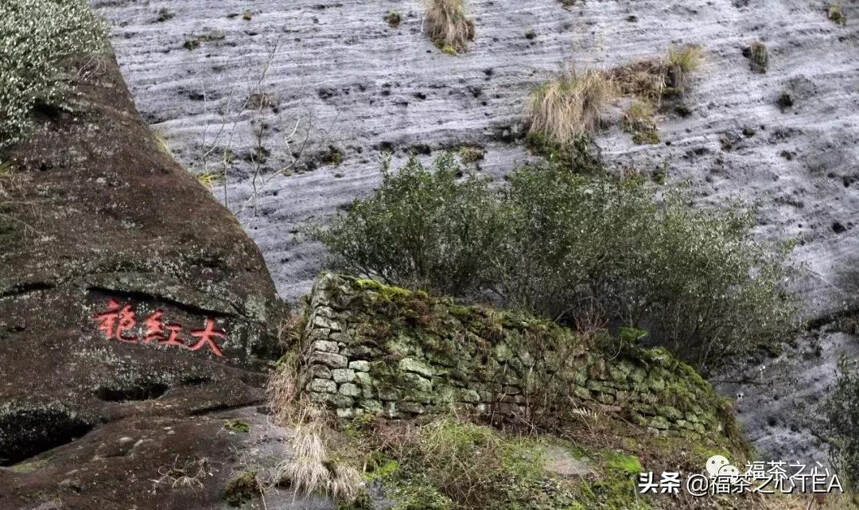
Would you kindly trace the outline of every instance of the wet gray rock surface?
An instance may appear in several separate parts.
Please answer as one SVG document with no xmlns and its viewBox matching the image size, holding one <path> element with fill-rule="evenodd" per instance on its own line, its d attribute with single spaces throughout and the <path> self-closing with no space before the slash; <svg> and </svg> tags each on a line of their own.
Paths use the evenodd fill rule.
<svg viewBox="0 0 859 510">
<path fill-rule="evenodd" d="M 700 204 L 714 206 L 735 198 L 759 204 L 759 234 L 762 239 L 798 239 L 795 255 L 804 268 L 792 288 L 802 297 L 807 317 L 822 323 L 820 331 L 802 337 L 777 360 L 767 360 L 717 379 L 747 382 L 723 384 L 726 394 L 744 393 L 737 411 L 764 456 L 793 456 L 806 460 L 824 457 L 806 417 L 813 415 L 831 383 L 839 353 L 855 353 L 856 336 L 823 331 L 830 318 L 859 309 L 859 235 L 859 148 L 855 145 L 859 131 L 859 5 L 845 1 L 846 26 L 828 21 L 822 2 L 804 0 L 581 2 L 567 10 L 556 1 L 470 1 L 478 33 L 468 54 L 454 57 L 440 53 L 422 33 L 422 9 L 419 1 L 301 0 L 287 2 L 91 0 L 92 5 L 112 23 L 114 49 L 141 113 L 185 166 L 195 173 L 222 171 L 229 160 L 226 183 L 216 185 L 214 194 L 232 210 L 261 249 L 281 296 L 293 301 L 306 292 L 325 262 L 324 250 L 300 236 L 302 223 L 325 219 L 379 183 L 378 167 L 385 151 L 393 151 L 395 163 L 413 152 L 429 156 L 439 150 L 477 143 L 488 150 L 479 170 L 498 178 L 530 157 L 518 141 L 519 124 L 530 88 L 567 65 L 606 68 L 665 53 L 671 44 L 700 43 L 707 58 L 680 110 L 660 117 L 660 145 L 634 145 L 629 136 L 613 127 L 596 138 L 604 157 L 613 167 L 647 172 L 664 171 L 669 180 L 688 182 Z M 753 73 L 742 49 L 757 39 L 768 45 L 769 67 L 767 74 Z M 382 19 L 390 8 L 403 13 L 403 24 L 393 29 Z M 818 342 L 823 355 L 807 356 Z"/>
</svg>

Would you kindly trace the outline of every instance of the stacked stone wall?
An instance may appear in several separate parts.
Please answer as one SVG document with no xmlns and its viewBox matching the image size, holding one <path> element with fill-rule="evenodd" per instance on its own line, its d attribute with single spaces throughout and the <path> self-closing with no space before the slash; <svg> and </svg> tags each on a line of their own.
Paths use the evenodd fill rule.
<svg viewBox="0 0 859 510">
<path fill-rule="evenodd" d="M 593 408 L 615 413 L 639 424 L 660 431 L 670 430 L 702 434 L 724 430 L 720 413 L 725 404 L 696 372 L 661 349 L 628 349 L 622 354 L 598 347 L 596 343 L 550 322 L 523 315 L 477 307 L 460 306 L 449 300 L 431 298 L 423 293 L 385 286 L 374 281 L 327 274 L 319 279 L 312 293 L 303 339 L 304 351 L 300 383 L 312 400 L 330 407 L 343 419 L 370 412 L 396 418 L 443 411 L 453 406 L 473 408 L 477 412 L 508 417 L 526 417 L 538 412 L 569 410 L 574 407 Z"/>
</svg>

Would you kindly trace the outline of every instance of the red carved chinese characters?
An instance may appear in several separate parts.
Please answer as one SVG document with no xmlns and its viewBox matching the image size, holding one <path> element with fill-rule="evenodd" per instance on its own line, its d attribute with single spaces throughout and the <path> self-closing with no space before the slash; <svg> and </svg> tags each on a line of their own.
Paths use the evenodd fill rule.
<svg viewBox="0 0 859 510">
<path fill-rule="evenodd" d="M 137 323 L 135 311 L 130 303 L 122 305 L 115 299 L 109 299 L 106 312 L 96 313 L 93 317 L 97 323 L 97 329 L 103 332 L 106 339 L 132 343 L 140 341 L 144 343 L 155 343 L 166 346 L 177 346 L 188 350 L 195 351 L 208 347 L 217 357 L 223 357 L 223 353 L 216 339 L 226 339 L 226 333 L 216 328 L 214 319 L 207 318 L 203 329 L 190 330 L 190 335 L 198 340 L 190 347 L 184 343 L 181 338 L 182 324 L 176 323 L 164 324 L 163 311 L 159 309 L 155 311 L 143 320 L 143 333 L 142 340 L 132 334 Z"/>
<path fill-rule="evenodd" d="M 163 337 L 164 331 L 164 326 L 162 318 L 163 314 L 162 310 L 158 309 L 144 320 L 145 331 L 144 342 L 162 341 Z"/>
<path fill-rule="evenodd" d="M 111 298 L 108 302 L 108 311 L 93 315 L 93 317 L 98 323 L 97 328 L 102 331 L 107 339 L 112 339 L 115 334 L 116 322 L 119 315 L 119 310 L 120 306 L 119 302 Z"/>
<path fill-rule="evenodd" d="M 205 328 L 198 330 L 192 330 L 190 334 L 200 340 L 188 349 L 195 351 L 206 345 L 208 345 L 215 354 L 217 356 L 222 357 L 223 355 L 214 338 L 225 338 L 226 334 L 222 331 L 214 329 L 214 320 L 211 318 L 207 318 Z"/>
<path fill-rule="evenodd" d="M 138 340 L 136 336 L 130 337 L 125 336 L 124 333 L 132 329 L 136 324 L 136 316 L 130 304 L 126 304 L 119 312 L 119 323 L 116 329 L 116 338 L 121 341 L 134 343 Z"/>
<path fill-rule="evenodd" d="M 186 347 L 186 346 L 179 338 L 179 333 L 182 329 L 182 325 L 177 323 L 172 323 L 165 326 L 169 331 L 169 337 L 165 340 L 161 340 L 162 344 L 167 345 Z"/>
</svg>

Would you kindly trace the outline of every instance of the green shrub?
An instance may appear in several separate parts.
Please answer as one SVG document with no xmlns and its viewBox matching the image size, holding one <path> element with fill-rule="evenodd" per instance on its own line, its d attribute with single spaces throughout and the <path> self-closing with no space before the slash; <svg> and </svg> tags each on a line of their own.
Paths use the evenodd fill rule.
<svg viewBox="0 0 859 510">
<path fill-rule="evenodd" d="M 61 106 L 69 90 L 70 75 L 65 67 L 68 57 L 100 51 L 103 46 L 104 28 L 102 23 L 82 0 L 4 0 L 0 5 L 0 100 L 0 150 L 22 140 L 32 128 L 30 117 L 34 108 L 40 105 Z"/>
<path fill-rule="evenodd" d="M 508 233 L 496 280 L 509 304 L 569 322 L 596 315 L 620 324 L 644 326 L 654 339 L 702 367 L 726 353 L 734 353 L 778 340 L 789 324 L 793 311 L 790 298 L 779 290 L 787 271 L 783 263 L 785 251 L 770 252 L 752 239 L 753 217 L 735 207 L 723 212 L 689 207 L 681 194 L 669 192 L 660 205 L 656 200 L 656 190 L 636 180 L 619 181 L 606 177 L 589 178 L 543 168 L 522 170 L 512 175 L 506 197 Z"/>
<path fill-rule="evenodd" d="M 498 203 L 485 180 L 470 175 L 458 182 L 459 168 L 450 154 L 437 159 L 435 171 L 427 170 L 414 158 L 395 175 L 384 168 L 382 185 L 372 198 L 355 201 L 349 213 L 339 218 L 327 229 L 316 229 L 314 233 L 348 269 L 364 274 L 379 277 L 388 282 L 434 290 L 450 294 L 459 294 L 479 285 L 486 268 L 486 256 L 503 236 L 500 216 L 496 210 Z"/>
<path fill-rule="evenodd" d="M 469 176 L 457 181 L 457 168 L 449 155 L 439 160 L 433 173 L 413 160 L 397 175 L 385 170 L 382 186 L 371 199 L 355 201 L 350 212 L 336 219 L 331 227 L 317 235 L 348 269 L 364 274 L 380 276 L 389 283 L 427 288 L 456 295 L 493 291 L 509 306 L 572 324 L 585 320 L 640 327 L 649 331 L 651 340 L 662 343 L 702 369 L 729 353 L 737 353 L 776 341 L 789 327 L 794 310 L 792 300 L 779 288 L 788 271 L 784 264 L 785 250 L 770 251 L 752 239 L 752 215 L 735 207 L 722 211 L 691 208 L 683 195 L 669 190 L 657 201 L 657 188 L 634 179 L 618 180 L 604 175 L 584 176 L 556 167 L 526 167 L 512 174 L 506 187 L 492 192 L 485 181 Z"/>
<path fill-rule="evenodd" d="M 834 390 L 827 401 L 826 410 L 827 411 L 830 458 L 832 465 L 847 481 L 851 488 L 855 490 L 859 484 L 859 370 L 846 359 L 842 359 L 839 365 L 840 374 Z"/>
</svg>

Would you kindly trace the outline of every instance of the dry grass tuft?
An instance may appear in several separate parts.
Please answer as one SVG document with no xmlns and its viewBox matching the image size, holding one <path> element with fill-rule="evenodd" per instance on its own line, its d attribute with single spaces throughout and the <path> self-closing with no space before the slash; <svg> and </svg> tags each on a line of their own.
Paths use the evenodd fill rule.
<svg viewBox="0 0 859 510">
<path fill-rule="evenodd" d="M 620 93 L 626 96 L 634 96 L 658 106 L 660 104 L 666 88 L 666 81 L 667 67 L 661 59 L 652 59 L 632 63 L 613 69 L 610 74 Z"/>
<path fill-rule="evenodd" d="M 468 42 L 474 39 L 475 29 L 473 21 L 466 17 L 465 6 L 465 0 L 427 0 L 426 20 L 427 26 L 427 33 L 435 45 L 446 53 L 453 54 L 464 53 L 467 49 Z"/>
<path fill-rule="evenodd" d="M 636 97 L 653 105 L 659 107 L 663 98 L 670 95 L 681 95 L 685 90 L 690 74 L 699 68 L 703 61 L 703 53 L 698 46 L 688 45 L 671 48 L 665 57 L 643 60 L 618 67 L 612 70 L 609 74 L 622 95 Z"/>
<path fill-rule="evenodd" d="M 667 60 L 669 65 L 677 68 L 685 73 L 689 73 L 699 68 L 703 60 L 701 49 L 695 45 L 685 45 L 687 46 L 674 47 L 669 50 Z"/>
<path fill-rule="evenodd" d="M 300 425 L 312 417 L 313 409 L 306 400 L 301 397 L 298 376 L 300 368 L 299 357 L 296 352 L 292 351 L 279 360 L 277 369 L 273 372 L 269 379 L 266 390 L 268 394 L 271 411 L 276 423 L 287 425 Z"/>
<path fill-rule="evenodd" d="M 278 470 L 281 480 L 288 483 L 296 495 L 301 494 L 309 494 L 327 487 L 330 477 L 329 470 L 325 465 L 327 457 L 326 449 L 322 440 L 320 432 L 317 427 L 309 426 L 297 428 L 291 444 L 293 456 L 281 464 Z"/>
<path fill-rule="evenodd" d="M 335 461 L 330 458 L 324 437 L 326 432 L 321 422 L 312 421 L 296 427 L 291 443 L 292 453 L 289 458 L 280 464 L 275 472 L 279 485 L 288 485 L 296 496 L 300 494 L 307 495 L 314 493 L 324 493 L 336 501 L 351 502 L 363 492 L 364 482 L 358 470 L 347 464 Z"/>
<path fill-rule="evenodd" d="M 602 111 L 605 105 L 614 95 L 614 86 L 611 79 L 604 73 L 591 70 L 581 74 L 571 71 L 567 71 L 557 78 L 541 85 L 532 92 L 527 114 L 530 121 L 530 133 L 545 136 L 557 143 L 566 145 L 586 134 L 594 132 L 599 125 Z"/>
<path fill-rule="evenodd" d="M 685 90 L 690 74 L 699 68 L 703 61 L 703 57 L 700 47 L 693 45 L 687 45 L 685 46 L 670 48 L 667 58 L 668 71 L 666 81 L 672 92 L 678 94 L 682 94 Z"/>
<path fill-rule="evenodd" d="M 279 484 L 288 484 L 295 494 L 309 494 L 319 491 L 338 501 L 350 502 L 363 492 L 363 480 L 360 474 L 354 467 L 333 461 L 326 446 L 326 439 L 329 427 L 326 419 L 328 415 L 302 396 L 300 391 L 299 366 L 297 351 L 291 351 L 279 363 L 278 368 L 270 378 L 267 389 L 272 414 L 276 422 L 294 428 L 294 434 L 290 446 L 291 450 L 287 459 L 278 466 L 275 477 Z"/>
<path fill-rule="evenodd" d="M 357 469 L 351 466 L 343 464 L 337 464 L 330 473 L 329 481 L 326 492 L 336 500 L 341 501 L 352 501 L 360 494 L 364 484 L 362 476 Z"/>
<path fill-rule="evenodd" d="M 180 462 L 178 455 L 171 466 L 158 468 L 159 478 L 152 480 L 154 489 L 163 484 L 165 484 L 172 489 L 182 488 L 201 489 L 204 487 L 203 481 L 207 478 L 212 476 L 210 464 L 207 458 L 190 459 Z"/>
</svg>

